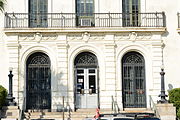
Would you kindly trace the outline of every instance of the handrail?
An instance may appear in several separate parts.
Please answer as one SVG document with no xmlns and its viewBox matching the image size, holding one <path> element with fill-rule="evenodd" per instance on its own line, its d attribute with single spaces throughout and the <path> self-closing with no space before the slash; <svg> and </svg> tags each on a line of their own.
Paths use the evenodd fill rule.
<svg viewBox="0 0 180 120">
<path fill-rule="evenodd" d="M 71 120 L 71 112 L 72 110 L 68 102 L 67 104 L 68 116 L 67 120 Z"/>
<path fill-rule="evenodd" d="M 23 120 L 23 113 L 25 110 L 25 97 L 23 97 L 23 101 L 22 105 L 20 109 L 20 112 L 18 120 Z"/>
<path fill-rule="evenodd" d="M 151 110 L 153 110 L 156 116 L 156 117 L 160 118 L 160 116 L 155 103 L 154 102 L 151 95 L 149 95 L 149 99 L 150 105 Z"/>
<path fill-rule="evenodd" d="M 62 99 L 63 105 L 63 120 L 65 120 L 65 116 L 64 111 L 65 113 L 64 102 L 64 95 Z"/>
<path fill-rule="evenodd" d="M 65 112 L 68 112 L 68 116 L 67 120 L 71 120 L 71 108 L 68 102 L 67 103 L 66 110 L 65 107 L 65 96 L 63 96 L 62 99 L 63 104 L 63 108 L 62 113 L 63 111 L 63 117 L 62 115 L 63 120 L 65 120 Z"/>
<path fill-rule="evenodd" d="M 120 110 L 118 105 L 117 102 L 116 100 L 115 102 L 113 95 L 112 97 L 112 111 L 114 111 L 115 115 L 117 112 L 118 114 Z"/>
</svg>

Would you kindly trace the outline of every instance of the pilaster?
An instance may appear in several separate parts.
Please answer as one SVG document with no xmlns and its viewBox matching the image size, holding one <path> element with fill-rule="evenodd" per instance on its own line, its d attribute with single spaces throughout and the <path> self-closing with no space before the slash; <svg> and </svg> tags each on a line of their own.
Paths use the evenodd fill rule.
<svg viewBox="0 0 180 120">
<path fill-rule="evenodd" d="M 53 109 L 59 110 L 57 109 L 62 109 L 63 95 L 65 99 L 65 103 L 69 102 L 68 101 L 68 50 L 69 46 L 66 42 L 66 35 L 59 35 L 57 39 L 58 42 L 56 43 L 57 49 L 57 65 L 56 70 L 57 68 L 56 75 L 56 81 L 55 86 L 57 87 L 56 90 L 57 91 L 54 91 L 52 96 L 53 98 Z"/>
<path fill-rule="evenodd" d="M 103 102 L 107 104 L 104 106 L 110 108 L 111 102 L 109 101 L 112 101 L 112 95 L 113 97 L 115 96 L 116 86 L 116 58 L 115 60 L 116 56 L 116 44 L 114 42 L 114 35 L 106 35 L 105 38 L 104 44 L 105 48 L 104 52 L 105 60 L 105 92 L 102 92 L 101 96 L 107 98 L 102 101 L 105 101 Z"/>
<path fill-rule="evenodd" d="M 17 102 L 17 99 L 19 99 L 18 93 L 19 89 L 18 91 L 19 85 L 19 51 L 20 47 L 18 41 L 18 36 L 16 35 L 12 35 L 14 36 L 9 36 L 6 38 L 7 42 L 7 46 L 9 58 L 9 69 L 10 67 L 14 69 L 13 70 L 12 74 L 14 75 L 13 78 L 13 82 L 12 80 L 13 86 L 13 97 L 17 98 L 16 99 L 15 101 Z"/>
<path fill-rule="evenodd" d="M 156 34 L 152 35 L 152 64 L 153 74 L 152 72 L 153 76 L 152 74 L 153 78 L 153 84 L 152 88 L 153 90 L 153 94 L 155 95 L 159 94 L 161 82 L 160 80 L 161 80 L 160 76 L 161 66 L 163 63 L 162 64 L 163 60 L 163 56 L 162 45 L 162 41 L 161 34 Z"/>
</svg>

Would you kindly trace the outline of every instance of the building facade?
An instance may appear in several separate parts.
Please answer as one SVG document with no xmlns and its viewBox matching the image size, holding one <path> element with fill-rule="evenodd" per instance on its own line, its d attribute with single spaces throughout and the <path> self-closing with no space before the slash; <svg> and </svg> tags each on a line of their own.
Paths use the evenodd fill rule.
<svg viewBox="0 0 180 120">
<path fill-rule="evenodd" d="M 74 109 L 91 108 L 111 108 L 113 101 L 117 101 L 117 105 L 120 109 L 127 108 L 150 108 L 149 96 L 152 96 L 153 100 L 157 102 L 161 87 L 160 69 L 164 65 L 166 74 L 165 81 L 166 91 L 175 87 L 179 87 L 178 72 L 179 61 L 180 57 L 179 52 L 179 43 L 180 37 L 179 35 L 177 14 L 180 7 L 177 0 L 174 2 L 159 0 L 112 0 L 83 0 L 68 0 L 64 1 L 54 0 L 7 0 L 7 4 L 4 13 L 1 13 L 1 24 L 0 45 L 1 57 L 0 61 L 1 65 L 0 76 L 0 83 L 8 89 L 8 76 L 9 68 L 13 68 L 13 95 L 18 105 L 24 104 L 27 109 L 46 109 L 58 111 L 62 108 L 62 99 L 65 98 L 65 104 Z"/>
</svg>

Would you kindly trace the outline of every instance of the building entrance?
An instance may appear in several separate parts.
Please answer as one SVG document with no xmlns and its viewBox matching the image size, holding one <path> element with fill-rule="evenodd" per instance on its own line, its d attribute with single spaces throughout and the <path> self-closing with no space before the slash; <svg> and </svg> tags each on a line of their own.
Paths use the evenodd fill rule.
<svg viewBox="0 0 180 120">
<path fill-rule="evenodd" d="M 126 54 L 125 54 L 122 60 L 122 76 L 123 82 L 122 86 L 123 90 L 123 107 L 126 108 L 145 108 L 146 106 L 146 102 L 145 79 L 145 64 L 144 59 L 142 55 L 136 52 L 130 52 Z"/>
<path fill-rule="evenodd" d="M 26 109 L 34 109 L 38 110 L 45 109 L 51 109 L 51 73 L 50 66 L 51 66 L 49 57 L 45 54 L 40 52 L 39 52 L 32 54 L 28 59 L 26 65 L 27 70 L 26 71 Z"/>
<path fill-rule="evenodd" d="M 98 80 L 98 66 L 97 59 L 95 55 L 89 52 L 82 52 L 84 53 L 80 53 L 76 58 L 75 61 L 74 65 L 75 63 L 75 106 L 77 109 L 80 108 L 97 108 L 99 104 L 99 97 Z"/>
</svg>

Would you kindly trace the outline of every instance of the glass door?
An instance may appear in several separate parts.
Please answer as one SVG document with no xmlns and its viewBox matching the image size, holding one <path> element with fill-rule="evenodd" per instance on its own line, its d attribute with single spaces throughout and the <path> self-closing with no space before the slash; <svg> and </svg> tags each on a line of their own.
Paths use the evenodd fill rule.
<svg viewBox="0 0 180 120">
<path fill-rule="evenodd" d="M 76 80 L 76 107 L 79 108 L 97 108 L 98 104 L 98 98 L 97 81 L 97 69 L 95 68 L 77 68 L 76 73 L 76 77 L 77 75 Z"/>
</svg>

